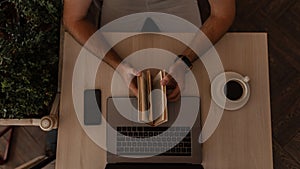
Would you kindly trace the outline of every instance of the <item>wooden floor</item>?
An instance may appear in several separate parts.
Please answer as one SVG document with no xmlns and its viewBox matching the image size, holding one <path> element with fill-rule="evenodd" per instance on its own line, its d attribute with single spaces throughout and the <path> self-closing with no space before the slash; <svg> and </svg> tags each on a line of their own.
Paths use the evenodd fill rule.
<svg viewBox="0 0 300 169">
<path fill-rule="evenodd" d="M 40 131 L 42 130 L 38 127 L 14 127 L 12 143 L 12 145 L 10 149 L 9 158 L 8 162 L 4 165 L 0 165 L 0 169 L 11 169 L 31 160 L 34 158 L 45 154 L 46 136 L 46 132 Z M 0 143 L 4 143 L 2 139 L 0 139 Z M 0 130 L 4 129 L 0 126 Z"/>
<path fill-rule="evenodd" d="M 273 145 L 274 169 L 300 169 L 300 0 L 237 0 L 237 17 L 230 31 L 241 32 L 268 32 L 269 55 L 271 90 L 272 128 L 273 128 Z M 44 153 L 45 139 L 45 133 L 36 127 L 20 127 L 15 129 L 13 142 L 13 146 L 10 153 L 10 161 L 4 166 L 0 166 L 0 169 L 12 168 L 37 156 Z M 208 11 L 204 8 L 208 6 L 207 1 L 200 0 L 203 18 L 207 17 Z"/>
<path fill-rule="evenodd" d="M 300 169 L 300 0 L 237 0 L 238 6 L 237 17 L 235 22 L 231 29 L 233 31 L 265 31 L 268 33 L 269 55 L 271 98 L 272 121 L 273 137 L 273 146 L 274 168 L 277 169 Z"/>
</svg>

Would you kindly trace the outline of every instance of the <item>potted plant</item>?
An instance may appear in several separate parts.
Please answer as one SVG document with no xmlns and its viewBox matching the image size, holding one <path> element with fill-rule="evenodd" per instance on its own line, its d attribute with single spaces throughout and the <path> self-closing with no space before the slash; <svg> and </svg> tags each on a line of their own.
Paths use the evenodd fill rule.
<svg viewBox="0 0 300 169">
<path fill-rule="evenodd" d="M 41 125 L 54 127 L 58 124 L 55 121 L 58 110 L 59 96 L 57 90 L 59 52 L 60 32 L 61 0 L 34 0 L 30 1 L 10 0 L 2 0 L 0 3 L 0 125 Z M 54 120 L 54 124 L 50 124 L 51 120 Z"/>
</svg>

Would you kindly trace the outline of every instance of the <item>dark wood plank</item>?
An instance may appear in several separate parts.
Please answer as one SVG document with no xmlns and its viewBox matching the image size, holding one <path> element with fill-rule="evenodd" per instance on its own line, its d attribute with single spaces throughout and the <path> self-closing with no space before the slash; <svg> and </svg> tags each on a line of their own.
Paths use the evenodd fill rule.
<svg viewBox="0 0 300 169">
<path fill-rule="evenodd" d="M 9 139 L 12 135 L 13 130 L 12 128 L 4 127 L 0 127 L 0 132 L 2 136 L 0 138 L 0 152 L 1 158 L 5 158 L 6 152 L 9 145 Z"/>
<path fill-rule="evenodd" d="M 45 140 L 43 139 L 36 139 L 35 136 L 40 137 L 40 138 L 45 137 L 45 132 L 42 132 L 38 127 L 34 127 L 38 129 L 36 129 L 25 127 L 15 127 L 13 135 L 12 146 L 10 150 L 9 159 L 9 160 L 4 166 L 0 166 L 6 169 L 14 168 L 38 156 L 45 154 Z"/>
<path fill-rule="evenodd" d="M 31 135 L 31 136 L 35 142 L 37 144 L 41 147 L 44 147 L 45 145 L 46 140 L 46 136 L 47 132 L 43 131 L 38 127 L 27 127 L 25 128 L 24 128 L 29 135 Z"/>
<path fill-rule="evenodd" d="M 285 151 L 280 145 L 281 144 L 278 144 L 276 140 L 273 140 L 273 147 L 274 165 L 274 169 L 298 169 L 300 168 L 300 164 L 295 161 L 292 156 Z"/>
<path fill-rule="evenodd" d="M 285 114 L 285 118 L 281 120 L 277 123 L 273 125 L 273 136 L 282 147 L 284 146 L 292 140 L 297 134 L 299 130 L 300 114 L 300 98 L 294 102 L 293 106 L 287 108 L 282 114 Z M 300 92 L 300 90 L 297 91 Z"/>
<path fill-rule="evenodd" d="M 300 8 L 300 1 L 297 1 L 291 8 L 292 12 L 294 15 L 296 20 L 300 18 L 300 12 L 299 14 Z"/>
<path fill-rule="evenodd" d="M 286 70 L 283 69 L 277 69 L 272 72 L 271 77 L 271 101 L 272 115 L 273 129 L 280 124 L 280 121 L 284 120 L 289 113 L 291 107 L 292 107 L 296 106 L 297 102 L 297 97 L 299 94 L 300 90 L 299 83 L 300 77 L 297 78 L 297 72 L 289 72 L 286 74 L 278 71 L 283 70 L 281 71 L 291 70 L 287 68 L 286 69 Z M 275 66 L 276 68 L 280 68 L 282 66 Z M 278 62 L 282 64 L 285 62 Z"/>
<path fill-rule="evenodd" d="M 298 1 L 296 0 L 271 0 L 269 1 L 265 1 L 267 2 L 264 7 L 263 7 L 261 11 L 262 11 L 267 15 L 268 15 L 274 20 L 278 19 L 282 14 L 289 10 L 291 6 L 295 4 Z"/>
<path fill-rule="evenodd" d="M 252 16 L 256 14 L 262 7 L 264 4 L 268 2 L 268 0 L 259 0 L 261 1 L 255 0 L 236 0 L 236 13 L 237 18 L 242 18 L 248 20 L 246 19 L 252 18 Z"/>
<path fill-rule="evenodd" d="M 297 134 L 284 148 L 300 165 L 300 129 Z"/>
</svg>

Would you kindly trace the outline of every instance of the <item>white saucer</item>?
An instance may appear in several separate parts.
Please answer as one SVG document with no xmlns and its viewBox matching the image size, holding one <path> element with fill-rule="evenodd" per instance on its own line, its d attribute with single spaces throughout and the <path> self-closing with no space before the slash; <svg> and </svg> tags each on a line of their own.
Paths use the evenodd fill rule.
<svg viewBox="0 0 300 169">
<path fill-rule="evenodd" d="M 225 72 L 220 74 L 213 80 L 213 81 L 211 85 L 211 92 L 212 98 L 217 105 L 227 110 L 237 110 L 241 108 L 248 102 L 250 95 L 250 87 L 248 81 L 249 81 L 249 77 L 244 77 L 241 75 L 235 72 Z M 237 79 L 244 82 L 245 86 L 245 94 L 239 100 L 235 101 L 229 99 L 225 96 L 224 89 L 225 84 L 229 81 L 234 79 Z"/>
</svg>

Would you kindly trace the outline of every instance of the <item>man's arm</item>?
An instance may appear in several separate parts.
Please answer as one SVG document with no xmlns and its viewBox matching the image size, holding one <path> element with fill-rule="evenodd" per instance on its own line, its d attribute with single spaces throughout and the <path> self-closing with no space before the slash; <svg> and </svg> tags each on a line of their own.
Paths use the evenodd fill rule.
<svg viewBox="0 0 300 169">
<path fill-rule="evenodd" d="M 63 21 L 65 27 L 72 36 L 82 45 L 84 45 L 87 41 L 97 30 L 96 26 L 91 23 L 91 22 L 87 20 L 86 15 L 87 17 L 88 10 L 92 2 L 92 0 L 64 0 L 64 4 Z M 106 54 L 106 57 L 104 57 L 103 61 L 110 65 L 112 68 L 116 69 L 117 67 L 121 62 L 121 60 L 119 56 L 112 50 L 110 50 L 110 52 Z M 89 47 L 92 51 L 93 49 L 94 48 L 101 48 L 101 46 L 94 46 L 93 47 Z M 93 51 L 91 52 L 95 53 L 97 56 L 97 52 Z"/>
<path fill-rule="evenodd" d="M 72 36 L 82 45 L 86 44 L 88 40 L 97 30 L 96 26 L 89 22 L 86 17 L 90 6 L 93 0 L 64 0 L 64 4 L 63 21 L 65 27 Z M 116 69 L 123 79 L 125 83 L 129 87 L 133 94 L 137 96 L 137 87 L 135 83 L 131 79 L 135 77 L 140 75 L 140 73 L 129 65 L 127 64 L 120 64 L 122 60 L 120 58 L 115 51 L 111 49 L 102 60 L 113 68 Z M 93 53 L 97 55 L 97 48 L 103 48 L 102 44 L 106 44 L 105 39 L 99 38 L 101 42 L 94 44 L 90 44 L 94 46 L 87 46 Z M 120 67 L 117 69 L 118 65 Z"/>
<path fill-rule="evenodd" d="M 92 0 L 64 0 L 64 4 L 63 21 L 65 27 L 72 36 L 82 45 L 84 45 L 87 40 L 97 31 L 97 29 L 93 24 L 88 21 L 86 17 L 88 12 L 89 7 L 91 4 Z"/>
<path fill-rule="evenodd" d="M 200 29 L 206 36 L 209 40 L 210 40 L 211 44 L 215 44 L 227 31 L 233 22 L 235 17 L 235 0 L 209 0 L 210 5 L 211 9 L 211 13 L 209 17 L 204 23 Z M 183 52 L 183 55 L 187 56 L 191 62 L 195 61 L 198 58 L 196 54 L 189 49 L 188 49 Z M 207 42 L 199 42 L 199 46 L 203 43 L 204 46 L 200 46 L 201 50 L 197 53 L 205 54 L 203 53 L 210 47 L 208 43 Z"/>
<path fill-rule="evenodd" d="M 200 32 L 196 35 L 194 40 L 191 45 L 192 45 L 199 51 L 195 51 L 201 56 L 214 44 L 225 34 L 231 25 L 234 19 L 235 15 L 235 0 L 209 0 L 211 8 L 211 13 L 208 19 L 204 23 L 200 29 Z M 177 77 L 177 84 L 175 88 L 168 96 L 168 101 L 177 101 L 180 97 L 180 89 L 182 90 L 184 87 L 184 73 L 186 67 L 182 61 L 177 61 L 170 67 L 169 75 L 165 76 L 161 83 L 163 85 L 171 85 L 174 81 L 173 77 Z M 198 56 L 188 47 L 182 54 L 188 58 L 192 62 L 197 60 Z"/>
</svg>

